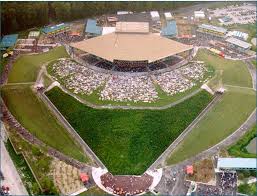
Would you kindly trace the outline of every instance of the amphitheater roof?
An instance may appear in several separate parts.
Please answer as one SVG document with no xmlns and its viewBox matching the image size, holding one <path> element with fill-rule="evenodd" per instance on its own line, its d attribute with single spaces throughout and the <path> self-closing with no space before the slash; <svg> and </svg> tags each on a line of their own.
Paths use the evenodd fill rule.
<svg viewBox="0 0 257 196">
<path fill-rule="evenodd" d="M 89 53 L 107 60 L 113 62 L 113 60 L 136 61 L 141 61 L 148 60 L 149 63 L 170 56 L 186 51 L 192 48 L 192 46 L 183 44 L 151 33 L 147 34 L 142 34 L 120 33 L 112 33 L 81 41 L 82 42 L 72 43 L 71 46 L 83 51 Z"/>
</svg>

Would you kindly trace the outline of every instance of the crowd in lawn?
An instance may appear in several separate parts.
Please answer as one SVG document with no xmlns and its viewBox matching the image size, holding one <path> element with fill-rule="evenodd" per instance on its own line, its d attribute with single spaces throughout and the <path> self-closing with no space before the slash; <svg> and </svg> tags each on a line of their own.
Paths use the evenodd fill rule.
<svg viewBox="0 0 257 196">
<path fill-rule="evenodd" d="M 102 73 L 97 72 L 68 59 L 64 59 L 59 61 L 53 65 L 53 70 L 54 72 L 57 76 L 62 81 L 66 88 L 67 88 L 71 90 L 76 94 L 82 94 L 90 95 L 90 94 L 104 83 L 109 75 Z"/>
<path fill-rule="evenodd" d="M 94 91 L 100 87 L 104 87 L 99 93 L 99 99 L 102 100 L 119 101 L 146 102 L 150 103 L 155 101 L 159 98 L 154 83 L 156 82 L 161 88 L 165 92 L 170 95 L 183 92 L 195 86 L 198 81 L 202 82 L 205 72 L 207 71 L 203 63 L 196 62 L 192 62 L 187 65 L 171 71 L 154 75 L 150 73 L 147 75 L 130 75 L 129 73 L 123 74 L 117 74 L 113 72 L 104 73 L 96 71 L 69 59 L 63 59 L 55 63 L 52 68 L 55 77 L 60 80 L 63 85 L 68 89 L 72 90 L 76 94 L 81 94 L 90 95 Z"/>
<path fill-rule="evenodd" d="M 190 89 L 194 86 L 196 85 L 195 81 L 201 81 L 203 78 L 204 74 L 206 71 L 204 64 L 195 62 L 169 72 L 164 73 L 157 75 L 156 76 L 157 83 L 159 84 L 163 91 L 164 91 L 170 95 L 173 95 L 179 93 L 185 92 L 185 91 Z"/>
<path fill-rule="evenodd" d="M 138 76 L 116 75 L 118 76 L 113 76 L 109 79 L 100 95 L 100 99 L 104 100 L 123 101 L 132 101 L 136 102 L 138 101 L 147 102 L 151 102 L 157 99 L 158 99 L 158 94 L 152 81 L 150 77 L 146 76 Z"/>
</svg>

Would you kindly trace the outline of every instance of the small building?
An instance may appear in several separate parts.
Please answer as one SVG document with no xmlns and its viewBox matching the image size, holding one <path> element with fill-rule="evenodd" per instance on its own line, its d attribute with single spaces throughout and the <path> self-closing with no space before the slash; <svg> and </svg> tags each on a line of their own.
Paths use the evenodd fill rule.
<svg viewBox="0 0 257 196">
<path fill-rule="evenodd" d="M 117 22 L 118 20 L 118 18 L 113 16 L 109 16 L 108 18 L 107 16 L 107 21 L 111 23 L 112 22 Z"/>
<path fill-rule="evenodd" d="M 18 34 L 11 34 L 9 35 L 5 35 L 1 40 L 0 46 L 0 50 L 5 50 L 11 47 L 14 47 L 16 43 L 18 38 Z"/>
<path fill-rule="evenodd" d="M 198 26 L 197 32 L 198 32 L 202 33 L 207 34 L 218 37 L 225 37 L 227 32 L 227 29 L 226 29 L 222 27 L 215 26 L 207 24 L 202 24 Z"/>
<path fill-rule="evenodd" d="M 197 19 L 204 19 L 205 18 L 205 14 L 204 11 L 194 11 L 194 17 Z"/>
<path fill-rule="evenodd" d="M 28 37 L 28 39 L 38 39 L 40 35 L 40 31 L 30 31 Z"/>
<path fill-rule="evenodd" d="M 115 32 L 120 33 L 149 33 L 149 23 L 147 22 L 117 22 L 116 24 L 116 28 Z"/>
<path fill-rule="evenodd" d="M 247 41 L 246 40 L 248 39 L 249 35 L 246 33 L 238 31 L 229 31 L 227 35 L 228 36 L 230 36 L 235 37 L 239 39 Z"/>
<path fill-rule="evenodd" d="M 223 17 L 219 19 L 218 19 L 222 24 L 232 21 L 232 17 L 231 19 L 229 16 L 225 16 Z"/>
<path fill-rule="evenodd" d="M 217 167 L 217 169 L 222 170 L 256 170 L 256 158 L 218 158 Z"/>
<path fill-rule="evenodd" d="M 62 23 L 52 26 L 45 27 L 41 29 L 42 32 L 48 35 L 50 35 L 62 33 L 70 30 L 70 28 L 68 24 L 64 23 Z"/>
<path fill-rule="evenodd" d="M 166 21 L 174 19 L 173 18 L 173 17 L 171 13 L 169 12 L 165 12 L 164 14 Z"/>
<path fill-rule="evenodd" d="M 191 175 L 193 175 L 194 171 L 193 173 L 193 166 L 191 165 L 187 165 L 186 168 L 186 174 Z"/>
<path fill-rule="evenodd" d="M 151 11 L 150 14 L 153 21 L 159 21 L 160 20 L 160 16 L 158 11 Z"/>
<path fill-rule="evenodd" d="M 93 37 L 96 36 L 102 35 L 102 27 L 97 26 L 97 21 L 92 19 L 88 19 L 86 25 L 85 31 L 88 35 Z"/>
<path fill-rule="evenodd" d="M 176 21 L 167 21 L 167 24 L 165 28 L 164 26 L 161 30 L 161 35 L 167 37 L 173 37 L 177 36 L 177 28 Z"/>
<path fill-rule="evenodd" d="M 116 27 L 103 27 L 102 31 L 102 35 L 113 33 L 115 32 Z"/>
<path fill-rule="evenodd" d="M 226 39 L 226 43 L 227 42 L 229 47 L 233 49 L 235 49 L 241 52 L 246 52 L 250 50 L 252 45 L 249 43 L 238 39 L 233 37 L 229 37 L 231 38 Z"/>
<path fill-rule="evenodd" d="M 118 10 L 117 15 L 125 15 L 130 13 L 127 11 L 119 11 Z"/>
</svg>

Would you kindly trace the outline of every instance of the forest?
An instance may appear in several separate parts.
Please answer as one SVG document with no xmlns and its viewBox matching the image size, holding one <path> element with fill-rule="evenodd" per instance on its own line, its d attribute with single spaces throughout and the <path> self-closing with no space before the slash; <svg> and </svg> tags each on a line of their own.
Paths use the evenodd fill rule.
<svg viewBox="0 0 257 196">
<path fill-rule="evenodd" d="M 144 2 L 131 2 L 133 1 L 121 2 L 117 1 L 115 2 L 1 2 L 1 34 L 4 35 L 11 33 L 15 33 L 21 31 L 31 28 L 40 27 L 47 25 L 50 23 L 63 22 L 67 22 L 71 21 L 90 17 L 97 16 L 104 14 L 112 14 L 118 11 L 122 10 L 126 10 L 135 12 L 155 10 L 171 10 L 176 8 L 194 4 L 198 2 L 150 2 L 152 1 Z"/>
</svg>

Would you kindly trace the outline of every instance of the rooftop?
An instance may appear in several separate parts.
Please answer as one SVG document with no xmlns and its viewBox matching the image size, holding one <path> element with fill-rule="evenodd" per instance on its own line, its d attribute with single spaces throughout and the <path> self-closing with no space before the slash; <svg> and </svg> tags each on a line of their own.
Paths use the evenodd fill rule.
<svg viewBox="0 0 257 196">
<path fill-rule="evenodd" d="M 88 33 L 99 35 L 103 34 L 102 33 L 102 28 L 98 26 L 97 25 L 97 21 L 92 19 L 88 19 L 86 25 L 85 32 Z"/>
<path fill-rule="evenodd" d="M 54 32 L 67 28 L 69 28 L 68 24 L 64 23 L 62 23 L 52 26 L 44 27 L 42 30 L 43 32 L 47 34 L 50 33 Z"/>
<path fill-rule="evenodd" d="M 170 56 L 192 49 L 192 46 L 186 45 L 151 33 L 147 34 L 140 34 L 118 33 L 112 33 L 75 43 L 72 43 L 71 46 L 78 49 L 100 57 L 109 61 L 113 62 L 113 60 L 138 61 L 143 61 L 148 60 L 149 63 Z"/>
<path fill-rule="evenodd" d="M 119 33 L 149 33 L 149 23 L 147 22 L 117 22 L 116 25 L 116 32 Z"/>
<path fill-rule="evenodd" d="M 254 158 L 220 158 L 218 159 L 217 168 L 230 169 L 237 169 L 235 168 L 241 169 L 245 169 L 252 168 L 252 169 L 256 168 L 256 159 Z"/>
<path fill-rule="evenodd" d="M 199 28 L 206 29 L 218 32 L 222 33 L 226 33 L 227 31 L 227 29 L 220 27 L 215 26 L 206 24 L 202 24 L 198 26 Z"/>
<path fill-rule="evenodd" d="M 39 37 L 40 33 L 40 31 L 30 31 L 28 37 Z"/>
<path fill-rule="evenodd" d="M 177 30 L 176 21 L 168 21 L 167 24 L 167 26 L 163 28 L 162 27 L 161 34 L 161 35 L 166 36 L 176 36 L 177 34 Z"/>
<path fill-rule="evenodd" d="M 226 42 L 236 45 L 242 48 L 247 49 L 251 47 L 252 45 L 251 44 L 244 41 L 240 40 L 236 38 L 231 37 L 227 39 L 226 38 Z"/>
<path fill-rule="evenodd" d="M 18 36 L 18 34 L 12 34 L 8 35 L 5 35 L 2 39 L 0 44 L 0 48 L 8 48 L 14 46 L 17 40 Z"/>
</svg>

